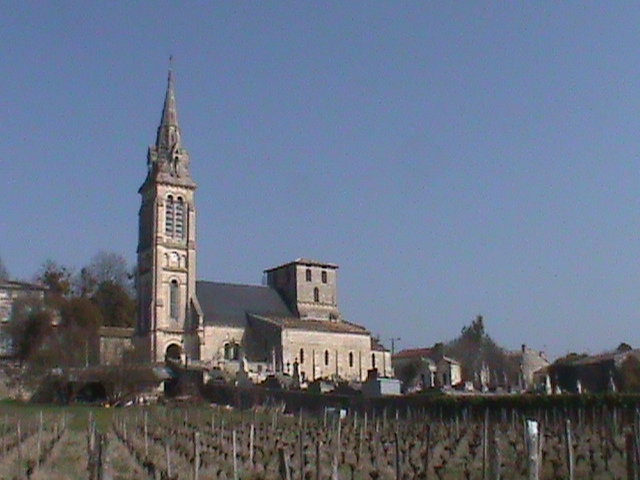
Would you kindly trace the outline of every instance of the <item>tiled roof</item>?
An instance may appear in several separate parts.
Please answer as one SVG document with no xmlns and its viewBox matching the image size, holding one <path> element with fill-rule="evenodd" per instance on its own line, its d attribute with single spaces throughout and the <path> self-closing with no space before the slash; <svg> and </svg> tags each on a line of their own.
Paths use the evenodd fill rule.
<svg viewBox="0 0 640 480">
<path fill-rule="evenodd" d="M 415 348 L 413 349 L 405 349 L 395 354 L 394 354 L 393 358 L 396 359 L 425 358 L 433 358 L 436 354 L 432 348 Z"/>
<path fill-rule="evenodd" d="M 273 315 L 281 317 L 287 317 L 293 315 L 275 289 L 266 286 L 246 285 L 201 281 L 197 281 L 196 286 L 196 294 L 203 312 L 205 325 L 220 325 L 244 328 L 246 324 L 246 316 L 249 312 L 264 315 Z"/>
<path fill-rule="evenodd" d="M 327 268 L 332 269 L 337 269 L 338 265 L 330 263 L 317 261 L 311 259 L 299 258 L 294 261 L 279 265 L 265 270 L 265 272 L 268 272 L 282 268 L 287 266 L 296 265 L 314 266 Z"/>
</svg>

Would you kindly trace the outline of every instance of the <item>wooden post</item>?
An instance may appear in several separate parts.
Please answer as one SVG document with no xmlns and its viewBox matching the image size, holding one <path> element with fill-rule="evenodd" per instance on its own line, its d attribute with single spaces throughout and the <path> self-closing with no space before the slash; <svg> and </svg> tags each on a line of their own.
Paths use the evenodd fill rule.
<svg viewBox="0 0 640 480">
<path fill-rule="evenodd" d="M 637 471 L 635 457 L 634 435 L 631 431 L 627 431 L 625 435 L 625 452 L 626 460 L 627 480 L 637 480 Z"/>
<path fill-rule="evenodd" d="M 573 444 L 572 435 L 571 420 L 567 418 L 565 427 L 566 449 L 566 460 L 567 466 L 568 480 L 574 480 L 575 476 L 575 472 Z"/>
<path fill-rule="evenodd" d="M 40 410 L 39 415 L 38 435 L 37 442 L 37 454 L 38 456 L 37 463 L 39 466 L 42 460 L 42 444 L 43 422 L 43 414 L 42 410 Z"/>
<path fill-rule="evenodd" d="M 304 432 L 302 428 L 299 431 L 299 446 L 298 444 L 299 452 L 299 479 L 304 480 L 305 461 L 304 450 Z"/>
<path fill-rule="evenodd" d="M 290 471 L 289 458 L 285 454 L 284 450 L 282 447 L 278 449 L 279 461 L 279 471 L 281 480 L 291 480 L 291 475 Z"/>
<path fill-rule="evenodd" d="M 17 452 L 19 469 L 21 472 L 22 466 L 22 448 L 21 429 L 21 425 L 20 421 L 18 421 L 17 426 Z"/>
<path fill-rule="evenodd" d="M 320 463 L 321 465 L 320 459 L 321 461 L 320 452 L 320 441 L 318 438 L 316 441 L 316 466 L 315 464 L 316 475 L 315 480 L 320 480 L 321 476 L 321 472 Z"/>
<path fill-rule="evenodd" d="M 250 427 L 250 431 L 249 452 L 249 457 L 252 468 L 255 466 L 253 464 L 254 460 L 254 445 L 255 427 L 253 422 Z"/>
<path fill-rule="evenodd" d="M 487 480 L 488 476 L 488 462 L 489 430 L 489 409 L 485 407 L 483 427 L 482 436 L 482 476 L 483 480 Z"/>
<path fill-rule="evenodd" d="M 97 433 L 97 451 L 95 452 L 96 460 L 96 480 L 104 480 L 104 468 L 105 460 L 104 456 L 106 449 L 106 434 L 102 433 Z"/>
<path fill-rule="evenodd" d="M 501 456 L 499 432 L 499 427 L 497 424 L 494 428 L 489 430 L 490 439 L 489 440 L 491 449 L 489 453 L 490 455 L 489 462 L 490 480 L 501 480 Z"/>
<path fill-rule="evenodd" d="M 144 413 L 144 443 L 145 455 L 145 459 L 148 459 L 149 452 L 148 451 L 148 413 L 146 410 Z"/>
<path fill-rule="evenodd" d="M 233 476 L 234 480 L 238 480 L 239 479 L 239 475 L 237 459 L 237 438 L 236 429 L 234 428 L 232 432 L 232 436 L 233 458 Z"/>
<path fill-rule="evenodd" d="M 396 480 L 401 480 L 402 476 L 401 477 L 400 455 L 399 436 L 397 430 L 394 435 L 395 445 L 395 472 Z"/>
<path fill-rule="evenodd" d="M 169 442 L 168 439 L 165 443 L 166 459 L 167 473 L 167 475 L 170 479 L 172 476 L 172 470 L 171 459 Z"/>
<path fill-rule="evenodd" d="M 332 480 L 338 480 L 338 468 L 339 460 L 341 452 L 341 426 L 342 420 L 341 422 L 340 414 L 338 414 L 337 421 L 336 441 L 336 445 L 334 449 L 333 465 L 332 472 Z"/>
<path fill-rule="evenodd" d="M 431 448 L 430 441 L 430 425 L 426 423 L 425 430 L 425 450 L 423 462 L 424 466 L 424 480 L 428 480 L 429 476 L 429 470 L 430 448 Z"/>
<path fill-rule="evenodd" d="M 527 453 L 528 451 L 528 476 L 529 480 L 539 480 L 540 465 L 539 448 L 538 449 L 539 441 L 539 425 L 537 421 L 533 420 L 527 420 L 526 425 Z"/>
<path fill-rule="evenodd" d="M 193 437 L 194 460 L 193 471 L 193 480 L 199 480 L 200 455 L 200 432 L 194 432 Z"/>
</svg>

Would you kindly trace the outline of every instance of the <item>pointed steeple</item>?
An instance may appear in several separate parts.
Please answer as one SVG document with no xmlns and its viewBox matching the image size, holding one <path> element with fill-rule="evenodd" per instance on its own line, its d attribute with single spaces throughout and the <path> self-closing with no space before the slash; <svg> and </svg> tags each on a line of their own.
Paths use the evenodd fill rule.
<svg viewBox="0 0 640 480">
<path fill-rule="evenodd" d="M 149 147 L 147 158 L 148 174 L 141 190 L 154 182 L 167 183 L 195 188 L 195 184 L 189 174 L 189 157 L 181 142 L 181 134 L 178 122 L 174 86 L 173 64 L 171 56 L 168 74 L 167 85 L 161 119 L 157 132 L 155 145 Z"/>
<path fill-rule="evenodd" d="M 169 71 L 168 72 L 167 86 L 160 124 L 158 128 L 156 143 L 156 148 L 169 150 L 180 146 L 180 130 L 178 125 L 176 104 L 174 87 L 173 68 L 173 57 L 170 57 Z"/>
</svg>

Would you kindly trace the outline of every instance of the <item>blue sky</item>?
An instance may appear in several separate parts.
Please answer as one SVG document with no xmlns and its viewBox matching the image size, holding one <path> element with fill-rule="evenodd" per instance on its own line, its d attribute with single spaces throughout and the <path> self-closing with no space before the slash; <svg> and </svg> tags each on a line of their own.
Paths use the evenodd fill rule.
<svg viewBox="0 0 640 480">
<path fill-rule="evenodd" d="M 133 264 L 137 238 L 138 189 L 146 173 L 146 148 L 154 141 L 164 96 L 169 55 L 173 54 L 179 119 L 198 189 L 198 278 L 243 283 L 261 283 L 262 270 L 301 256 L 339 264 L 339 305 L 346 319 L 366 325 L 388 345 L 390 337 L 401 337 L 400 348 L 428 345 L 455 337 L 478 314 L 483 314 L 489 332 L 501 345 L 517 349 L 523 342 L 556 356 L 571 351 L 601 351 L 624 341 L 640 347 L 639 203 L 640 193 L 640 6 L 624 2 L 212 2 L 8 2 L 0 19 L 2 147 L 0 186 L 0 255 L 13 277 L 30 278 L 47 258 L 79 269 L 100 249 L 121 253 Z"/>
</svg>

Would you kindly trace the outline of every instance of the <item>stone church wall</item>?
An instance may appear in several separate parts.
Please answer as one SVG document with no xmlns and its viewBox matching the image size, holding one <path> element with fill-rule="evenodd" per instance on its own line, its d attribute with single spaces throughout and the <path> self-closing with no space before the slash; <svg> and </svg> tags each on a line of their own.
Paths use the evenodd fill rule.
<svg viewBox="0 0 640 480">
<path fill-rule="evenodd" d="M 293 373 L 293 363 L 298 361 L 300 373 L 308 380 L 331 377 L 336 375 L 347 380 L 366 380 L 367 372 L 371 367 L 371 360 L 370 337 L 365 335 L 319 332 L 304 330 L 285 329 L 282 334 L 284 372 Z M 301 350 L 304 358 L 300 358 Z"/>
<path fill-rule="evenodd" d="M 225 363 L 224 352 L 226 344 L 234 342 L 242 346 L 244 332 L 244 328 L 225 326 L 204 326 L 204 333 L 203 342 L 201 346 L 200 357 L 201 361 L 206 362 L 210 362 L 214 365 L 220 365 Z"/>
</svg>

